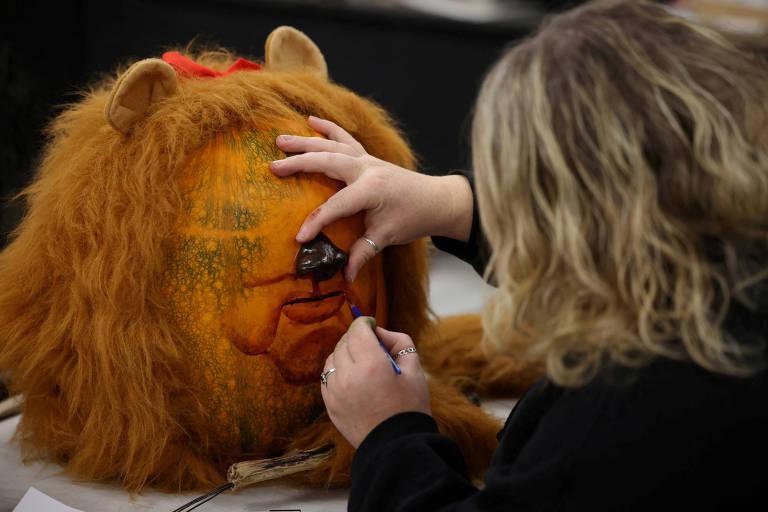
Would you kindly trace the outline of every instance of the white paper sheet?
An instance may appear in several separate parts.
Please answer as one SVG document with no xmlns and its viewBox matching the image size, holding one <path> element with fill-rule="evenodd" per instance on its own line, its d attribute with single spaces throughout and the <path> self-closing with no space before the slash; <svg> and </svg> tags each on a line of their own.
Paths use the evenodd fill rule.
<svg viewBox="0 0 768 512">
<path fill-rule="evenodd" d="M 14 512 L 83 512 L 79 510 L 65 505 L 32 487 L 30 487 L 25 494 L 22 499 L 14 509 Z"/>
</svg>

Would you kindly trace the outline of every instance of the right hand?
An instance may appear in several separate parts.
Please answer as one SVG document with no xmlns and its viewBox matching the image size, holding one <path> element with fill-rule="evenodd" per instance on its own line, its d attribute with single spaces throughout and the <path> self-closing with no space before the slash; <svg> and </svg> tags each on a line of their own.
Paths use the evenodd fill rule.
<svg viewBox="0 0 768 512">
<path fill-rule="evenodd" d="M 377 327 L 375 332 L 371 329 L 370 318 L 356 318 L 324 364 L 324 373 L 333 367 L 335 371 L 325 384 L 319 386 L 330 418 L 341 434 L 356 448 L 375 427 L 388 418 L 397 414 L 410 411 L 431 414 L 430 399 L 426 377 L 421 366 L 418 353 L 408 353 L 397 361 L 402 373 L 397 375 L 382 350 L 382 345 L 394 358 L 400 350 L 415 346 L 407 334 L 385 330 Z M 377 337 L 382 341 L 380 347 Z"/>
<path fill-rule="evenodd" d="M 270 163 L 270 169 L 278 176 L 288 176 L 298 172 L 317 172 L 343 182 L 347 185 L 312 212 L 304 222 L 295 239 L 300 243 L 310 241 L 324 228 L 337 220 L 364 211 L 365 236 L 373 241 L 380 250 L 391 245 L 404 244 L 425 236 L 444 236 L 462 240 L 468 240 L 472 222 L 473 197 L 468 181 L 462 176 L 434 177 L 413 172 L 369 155 L 360 143 L 343 129 L 331 121 L 310 117 L 309 124 L 313 129 L 328 138 L 281 135 L 277 137 L 276 143 L 285 153 L 301 153 Z M 377 254 L 371 244 L 360 238 L 350 248 L 345 278 L 351 282 L 365 263 Z"/>
</svg>

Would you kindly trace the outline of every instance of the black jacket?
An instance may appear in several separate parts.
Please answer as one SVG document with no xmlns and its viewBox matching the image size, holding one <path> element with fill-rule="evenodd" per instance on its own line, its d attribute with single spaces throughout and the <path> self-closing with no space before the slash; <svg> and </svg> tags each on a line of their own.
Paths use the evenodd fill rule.
<svg viewBox="0 0 768 512">
<path fill-rule="evenodd" d="M 609 369 L 581 389 L 562 389 L 542 379 L 522 397 L 499 434 L 500 443 L 480 490 L 468 481 L 463 459 L 454 441 L 440 434 L 431 416 L 419 413 L 403 413 L 390 418 L 374 429 L 359 447 L 353 461 L 349 511 L 433 511 L 618 510 L 711 510 L 766 509 L 768 505 L 768 403 L 768 372 L 764 371 L 750 378 L 734 378 L 715 374 L 689 363 L 660 358 L 640 370 Z M 735 307 L 727 323 L 753 341 L 764 342 L 768 327 L 766 309 L 757 312 Z M 468 245 L 438 238 L 434 242 L 482 270 L 484 262 L 479 224 L 475 221 Z"/>
</svg>

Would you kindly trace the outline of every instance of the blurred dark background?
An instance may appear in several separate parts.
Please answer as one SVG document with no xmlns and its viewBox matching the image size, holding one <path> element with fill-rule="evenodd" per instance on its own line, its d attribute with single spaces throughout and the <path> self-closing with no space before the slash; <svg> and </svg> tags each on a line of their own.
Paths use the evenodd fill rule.
<svg viewBox="0 0 768 512">
<path fill-rule="evenodd" d="M 545 12 L 580 3 L 572 1 L 519 1 L 453 0 L 120 0 L 108 2 L 93 0 L 4 0 L 0 49 L 0 195 L 3 204 L 0 219 L 0 247 L 5 245 L 9 231 L 19 222 L 23 205 L 8 200 L 31 179 L 44 139 L 44 128 L 61 105 L 78 100 L 76 94 L 120 64 L 161 54 L 168 47 L 183 46 L 193 40 L 205 45 L 222 45 L 240 54 L 262 59 L 265 37 L 278 25 L 293 25 L 308 34 L 325 54 L 333 80 L 380 103 L 392 113 L 415 148 L 425 172 L 439 173 L 467 165 L 467 120 L 476 91 L 484 73 L 505 46 L 531 32 Z"/>
</svg>

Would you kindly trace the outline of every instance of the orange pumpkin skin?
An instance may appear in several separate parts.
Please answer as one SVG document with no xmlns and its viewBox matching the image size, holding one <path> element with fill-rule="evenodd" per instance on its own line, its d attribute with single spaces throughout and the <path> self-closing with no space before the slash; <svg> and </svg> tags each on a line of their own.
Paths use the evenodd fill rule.
<svg viewBox="0 0 768 512">
<path fill-rule="evenodd" d="M 217 456 L 260 456 L 280 451 L 294 431 L 309 424 L 323 410 L 318 380 L 326 359 L 353 319 L 346 297 L 353 297 L 363 312 L 375 315 L 379 323 L 385 325 L 387 306 L 381 257 L 362 270 L 353 284 L 348 284 L 339 272 L 329 280 L 317 282 L 295 275 L 295 258 L 300 246 L 293 238 L 309 213 L 341 188 L 340 183 L 316 174 L 277 179 L 268 168 L 269 161 L 284 157 L 273 142 L 278 133 L 306 133 L 306 127 L 285 125 L 275 130 L 234 131 L 216 136 L 192 156 L 181 173 L 183 212 L 171 244 L 171 254 L 162 286 L 198 393 L 208 414 L 209 430 Z M 365 232 L 361 216 L 340 220 L 322 231 L 336 246 L 345 251 Z M 329 295 L 325 300 L 285 304 L 294 300 Z"/>
</svg>

